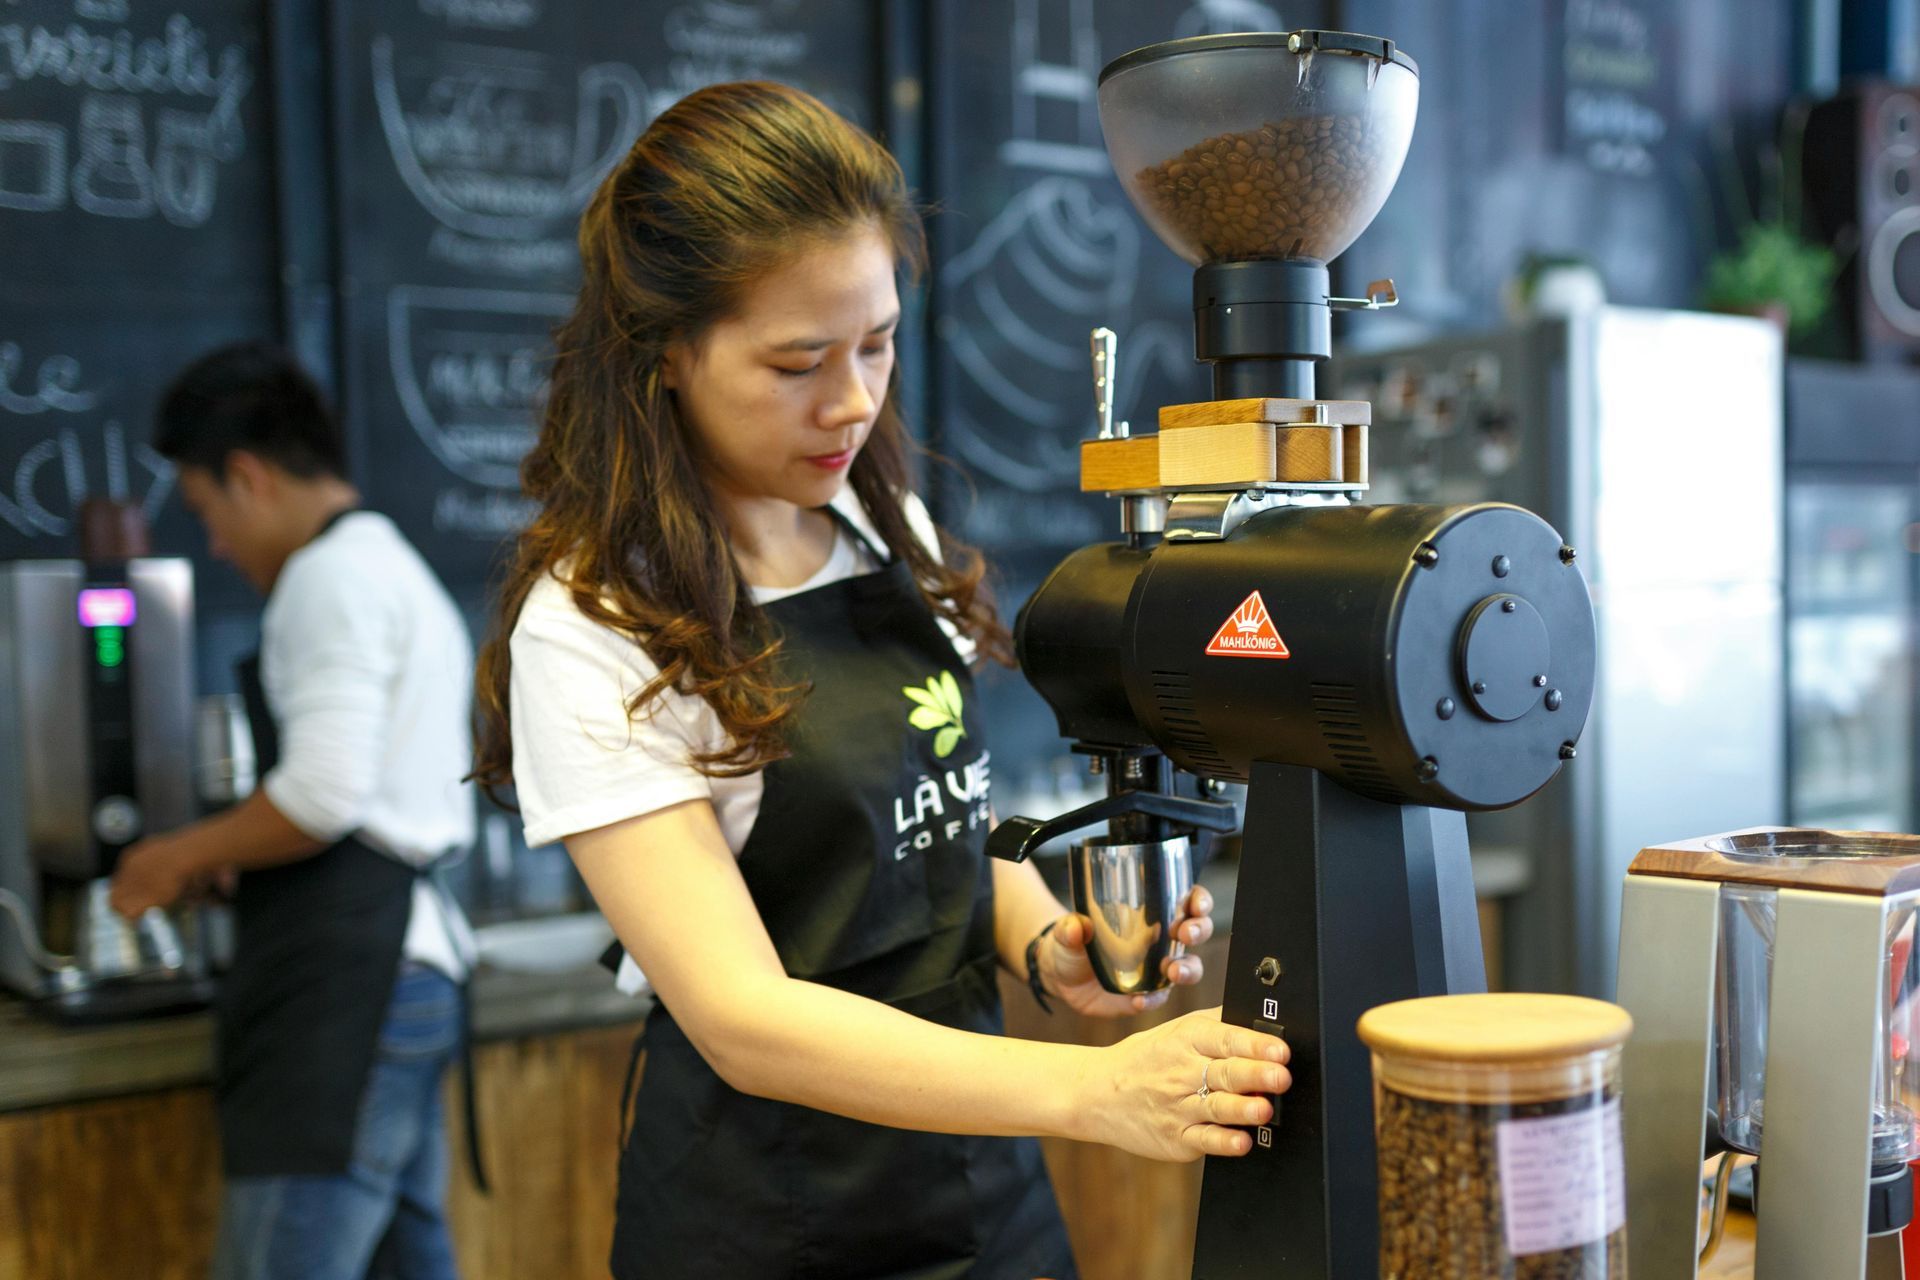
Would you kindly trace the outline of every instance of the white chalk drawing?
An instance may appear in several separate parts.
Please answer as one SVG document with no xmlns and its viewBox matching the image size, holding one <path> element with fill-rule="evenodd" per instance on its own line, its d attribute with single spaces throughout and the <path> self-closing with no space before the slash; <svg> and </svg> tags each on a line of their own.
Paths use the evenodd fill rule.
<svg viewBox="0 0 1920 1280">
<path fill-rule="evenodd" d="M 544 10 L 543 0 L 420 0 L 419 9 L 424 15 L 440 18 L 457 28 L 467 27 L 500 31 L 528 29 L 540 21 Z"/>
<path fill-rule="evenodd" d="M 598 183 L 624 153 L 643 125 L 648 92 L 637 71 L 623 63 L 601 63 L 581 70 L 571 95 L 558 84 L 551 59 L 539 52 L 443 42 L 401 67 L 392 38 L 380 35 L 371 42 L 372 88 L 381 125 L 399 175 L 422 206 L 443 225 L 470 236 L 512 240 L 539 239 L 577 215 Z M 603 123 L 611 107 L 611 129 Z"/>
<path fill-rule="evenodd" d="M 1098 324 L 1121 333 L 1115 415 L 1141 414 L 1141 430 L 1156 429 L 1152 418 L 1160 402 L 1190 397 L 1196 381 L 1191 332 L 1183 317 L 1135 322 L 1137 285 L 1147 247 L 1140 224 L 1115 184 L 1098 119 L 1098 79 L 1103 64 L 1092 0 L 1012 0 L 1011 57 L 1012 107 L 1009 133 L 994 153 L 1001 168 L 1043 172 L 995 215 L 973 243 L 941 269 L 947 308 L 936 333 L 959 374 L 948 446 L 957 457 L 1000 487 L 984 487 L 966 525 L 970 533 L 1001 546 L 1050 539 L 1071 541 L 1099 519 L 1079 503 L 1033 503 L 1031 494 L 1072 492 L 1077 486 L 1079 444 L 1094 427 L 1087 333 Z M 1281 28 L 1278 10 L 1257 0 L 1194 0 L 1170 15 L 1173 37 Z"/>
<path fill-rule="evenodd" d="M 1053 489 L 1077 467 L 1078 425 L 1091 416 L 1090 394 L 1076 394 L 1091 376 L 1084 336 L 1094 325 L 1113 322 L 1131 304 L 1141 253 L 1139 226 L 1125 209 L 1099 199 L 1087 182 L 1050 175 L 1036 180 L 1012 199 L 965 251 L 944 266 L 941 278 L 950 311 L 939 323 L 939 334 L 963 375 L 998 411 L 994 422 L 973 421 L 954 433 L 954 448 L 965 460 L 1004 483 L 1034 492 Z"/>
<path fill-rule="evenodd" d="M 490 240 L 464 235 L 444 226 L 436 226 L 427 242 L 428 257 L 467 271 L 488 275 L 522 278 L 547 283 L 566 276 L 578 268 L 578 250 L 573 238 L 561 236 L 525 241 Z"/>
<path fill-rule="evenodd" d="M 131 17 L 129 0 L 75 0 L 74 7 L 75 16 L 80 18 L 108 22 L 125 22 Z"/>
<path fill-rule="evenodd" d="M 54 212 L 72 202 L 89 214 L 129 220 L 161 216 L 181 227 L 202 227 L 214 214 L 220 166 L 240 159 L 246 146 L 240 113 L 253 83 L 253 70 L 241 45 L 212 49 L 204 32 L 183 14 L 169 16 L 158 35 L 140 38 L 125 30 L 93 31 L 76 21 L 59 30 L 45 25 L 0 24 L 0 90 L 45 79 L 82 91 L 74 121 L 12 119 L 0 121 L 0 208 L 29 212 Z M 79 0 L 75 17 L 119 24 L 130 15 L 126 0 Z M 151 132 L 143 95 L 194 100 L 192 110 L 173 105 L 157 107 Z"/>
<path fill-rule="evenodd" d="M 1015 0 L 1011 56 L 1012 134 L 999 148 L 1003 163 L 1058 173 L 1103 176 L 1110 172 L 1098 118 L 1097 83 L 1102 66 L 1092 0 Z"/>
<path fill-rule="evenodd" d="M 1268 32 L 1285 30 L 1281 17 L 1273 7 L 1257 0 L 1197 0 L 1174 25 L 1173 38 L 1244 32 Z"/>
<path fill-rule="evenodd" d="M 15 462 L 4 493 L 0 493 L 0 523 L 31 538 L 64 536 L 71 530 L 71 515 L 85 498 L 100 490 L 117 499 L 133 497 L 129 471 L 129 448 L 120 422 L 109 419 L 100 429 L 97 440 L 79 425 L 63 425 L 29 445 Z M 0 340 L 0 432 L 9 426 L 8 416 L 33 419 L 46 415 L 66 415 L 68 419 L 91 413 L 102 405 L 103 394 L 88 384 L 79 360 L 59 353 L 45 356 L 31 369 L 21 344 Z M 132 445 L 131 458 L 147 473 L 148 487 L 141 501 L 150 519 L 171 490 L 174 469 L 147 445 Z M 96 471 L 104 486 L 94 485 Z"/>
<path fill-rule="evenodd" d="M 222 151 L 221 134 L 211 118 L 165 108 L 158 114 L 158 146 L 154 164 L 155 196 L 160 213 L 169 221 L 184 228 L 204 225 L 214 213 Z"/>
<path fill-rule="evenodd" d="M 527 525 L 538 512 L 540 504 L 517 493 L 496 489 L 475 490 L 449 487 L 437 494 L 433 503 L 432 520 L 434 531 L 490 541 L 514 535 Z"/>
<path fill-rule="evenodd" d="M 0 24 L 0 90 L 42 78 L 56 80 L 64 86 L 95 92 L 174 95 L 212 100 L 211 116 L 223 122 L 235 122 L 254 77 L 243 46 L 235 44 L 214 52 L 204 31 L 183 14 L 175 13 L 166 20 L 159 35 L 141 38 L 123 29 L 106 32 L 90 30 L 75 22 L 59 28 L 22 23 Z"/>
<path fill-rule="evenodd" d="M 551 328 L 572 309 L 573 298 L 563 294 L 492 290 L 430 288 L 404 285 L 391 289 L 386 310 L 390 373 L 407 419 L 428 449 L 449 471 L 475 483 L 503 489 L 517 488 L 519 461 L 533 442 L 549 369 Z"/>
<path fill-rule="evenodd" d="M 649 119 L 685 95 L 708 85 L 738 79 L 789 79 L 799 75 L 812 43 L 807 33 L 778 26 L 778 19 L 799 10 L 801 0 L 771 0 L 758 4 L 726 0 L 699 0 L 670 9 L 662 22 L 661 43 L 669 53 L 664 82 L 655 86 L 649 105 Z"/>
<path fill-rule="evenodd" d="M 126 95 L 89 95 L 81 104 L 79 132 L 79 158 L 72 173 L 73 199 L 83 210 L 97 215 L 124 218 L 145 218 L 154 212 L 152 171 L 147 159 L 144 119 L 138 100 Z"/>
<path fill-rule="evenodd" d="M 62 208 L 67 202 L 67 130 L 57 125 L 28 120 L 0 120 L 0 207 L 30 212 L 49 212 Z"/>
<path fill-rule="evenodd" d="M 33 388 L 29 391 L 22 380 L 26 363 L 23 349 L 15 342 L 0 342 L 0 412 L 29 416 L 45 412 L 84 413 L 94 408 L 99 401 L 99 392 L 80 388 L 82 370 L 78 361 L 71 357 L 57 354 L 44 358 L 35 371 Z"/>
<path fill-rule="evenodd" d="M 31 539 L 64 537 L 72 531 L 74 514 L 84 500 L 98 492 L 123 500 L 134 496 L 129 473 L 129 459 L 143 471 L 147 487 L 139 502 L 149 522 L 155 519 L 172 488 L 175 476 L 173 465 L 144 443 L 128 444 L 120 422 L 109 420 L 102 426 L 97 441 L 73 427 L 66 427 L 26 448 L 14 466 L 7 491 L 0 495 L 0 523 Z M 96 471 L 103 483 L 96 488 L 94 481 Z"/>
</svg>

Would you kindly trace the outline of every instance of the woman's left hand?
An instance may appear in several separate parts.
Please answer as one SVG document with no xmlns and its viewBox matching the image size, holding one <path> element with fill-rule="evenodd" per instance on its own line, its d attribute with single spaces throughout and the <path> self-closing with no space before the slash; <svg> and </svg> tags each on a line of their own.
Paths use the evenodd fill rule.
<svg viewBox="0 0 1920 1280">
<path fill-rule="evenodd" d="M 1091 934 L 1091 923 L 1083 914 L 1073 913 L 1063 916 L 1043 940 L 1036 960 L 1045 990 L 1085 1017 L 1121 1017 L 1162 1006 L 1171 995 L 1172 986 L 1148 994 L 1120 995 L 1107 991 L 1096 978 L 1086 950 Z M 1162 970 L 1173 987 L 1199 983 L 1204 970 L 1200 958 L 1190 951 L 1213 936 L 1212 896 L 1204 887 L 1194 886 L 1174 927 L 1174 938 L 1188 948 L 1189 954 L 1163 960 Z"/>
</svg>

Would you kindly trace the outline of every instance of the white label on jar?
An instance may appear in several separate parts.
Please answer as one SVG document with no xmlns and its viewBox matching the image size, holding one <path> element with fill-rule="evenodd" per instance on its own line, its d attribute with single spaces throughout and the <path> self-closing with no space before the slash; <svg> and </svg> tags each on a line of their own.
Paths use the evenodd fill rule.
<svg viewBox="0 0 1920 1280">
<path fill-rule="evenodd" d="M 1625 1192 L 1620 1103 L 1617 1098 L 1600 1106 L 1569 1114 L 1503 1121 L 1498 1124 L 1496 1138 L 1508 1253 L 1516 1257 L 1571 1248 L 1601 1241 L 1625 1224 Z"/>
</svg>

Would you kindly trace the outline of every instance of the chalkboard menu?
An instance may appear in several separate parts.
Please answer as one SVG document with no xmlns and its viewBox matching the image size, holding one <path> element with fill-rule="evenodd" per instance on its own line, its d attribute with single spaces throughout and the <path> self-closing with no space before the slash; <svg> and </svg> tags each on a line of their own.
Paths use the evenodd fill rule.
<svg viewBox="0 0 1920 1280">
<path fill-rule="evenodd" d="M 1561 149 L 1580 157 L 1597 170 L 1646 177 L 1655 172 L 1657 152 L 1667 137 L 1675 80 L 1671 64 L 1677 28 L 1656 0 L 1568 0 L 1563 13 L 1558 54 Z"/>
<path fill-rule="evenodd" d="M 1115 504 L 1078 494 L 1078 446 L 1095 421 L 1088 336 L 1095 326 L 1111 327 L 1119 336 L 1115 416 L 1155 430 L 1158 406 L 1207 398 L 1208 376 L 1194 361 L 1190 267 L 1159 242 L 1129 204 L 1107 160 L 1097 110 L 1097 77 L 1107 61 L 1141 45 L 1184 36 L 1314 25 L 1321 5 L 1282 6 L 1243 0 L 1200 0 L 1187 4 L 1127 0 L 948 0 L 935 6 L 932 176 L 942 212 L 936 220 L 935 439 L 966 475 L 946 478 L 939 492 L 943 516 L 966 538 L 987 549 L 1017 583 L 1074 546 L 1117 535 Z"/>
<path fill-rule="evenodd" d="M 1420 108 L 1409 153 L 1396 189 L 1374 224 L 1336 264 L 1336 283 L 1349 293 L 1366 280 L 1392 275 L 1403 299 L 1398 312 L 1354 316 L 1335 343 L 1395 344 L 1442 331 L 1492 327 L 1502 322 L 1509 283 L 1529 255 L 1578 256 L 1598 269 L 1614 302 L 1646 306 L 1694 306 L 1725 173 L 1745 167 L 1774 139 L 1779 108 L 1793 89 L 1791 6 L 1751 4 L 1749 0 L 1558 0 L 1518 5 L 1502 0 L 1345 0 L 1341 16 L 1351 29 L 1391 37 L 1420 63 Z"/>
<path fill-rule="evenodd" d="M 172 470 L 148 445 L 156 395 L 180 367 L 214 345 L 239 337 L 271 335 L 276 322 L 271 150 L 264 88 L 262 9 L 215 0 L 136 5 L 127 0 L 0 0 L 0 386 L 0 557 L 66 556 L 77 552 L 72 516 L 83 498 L 102 494 L 145 504 L 161 550 L 177 552 L 203 544 L 171 494 Z"/>
<path fill-rule="evenodd" d="M 669 4 L 628 0 L 355 0 L 336 5 L 332 44 L 339 112 L 336 162 L 347 336 L 345 394 L 369 504 L 390 514 L 458 591 L 481 582 L 503 543 L 531 514 L 517 483 L 517 465 L 533 439 L 547 376 L 550 330 L 570 309 L 578 269 L 575 239 L 578 215 L 598 183 L 654 115 L 694 88 L 724 80 L 765 77 L 799 85 L 865 125 L 875 116 L 877 56 L 871 6 L 860 0 L 677 0 Z"/>
</svg>

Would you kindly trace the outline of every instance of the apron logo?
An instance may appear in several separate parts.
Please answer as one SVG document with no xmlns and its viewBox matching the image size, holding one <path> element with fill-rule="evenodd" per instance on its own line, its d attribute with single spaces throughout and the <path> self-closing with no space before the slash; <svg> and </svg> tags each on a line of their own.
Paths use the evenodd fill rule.
<svg viewBox="0 0 1920 1280">
<path fill-rule="evenodd" d="M 1290 652 L 1276 629 L 1259 591 L 1255 590 L 1221 626 L 1205 652 L 1211 656 L 1251 657 L 1284 659 L 1290 657 Z"/>
<path fill-rule="evenodd" d="M 936 732 L 933 747 L 936 758 L 943 759 L 950 755 L 961 739 L 967 737 L 963 724 L 963 700 L 958 684 L 951 672 L 943 671 L 936 676 L 929 678 L 924 687 L 904 686 L 902 692 L 914 706 L 908 717 L 909 723 L 914 729 Z"/>
</svg>

